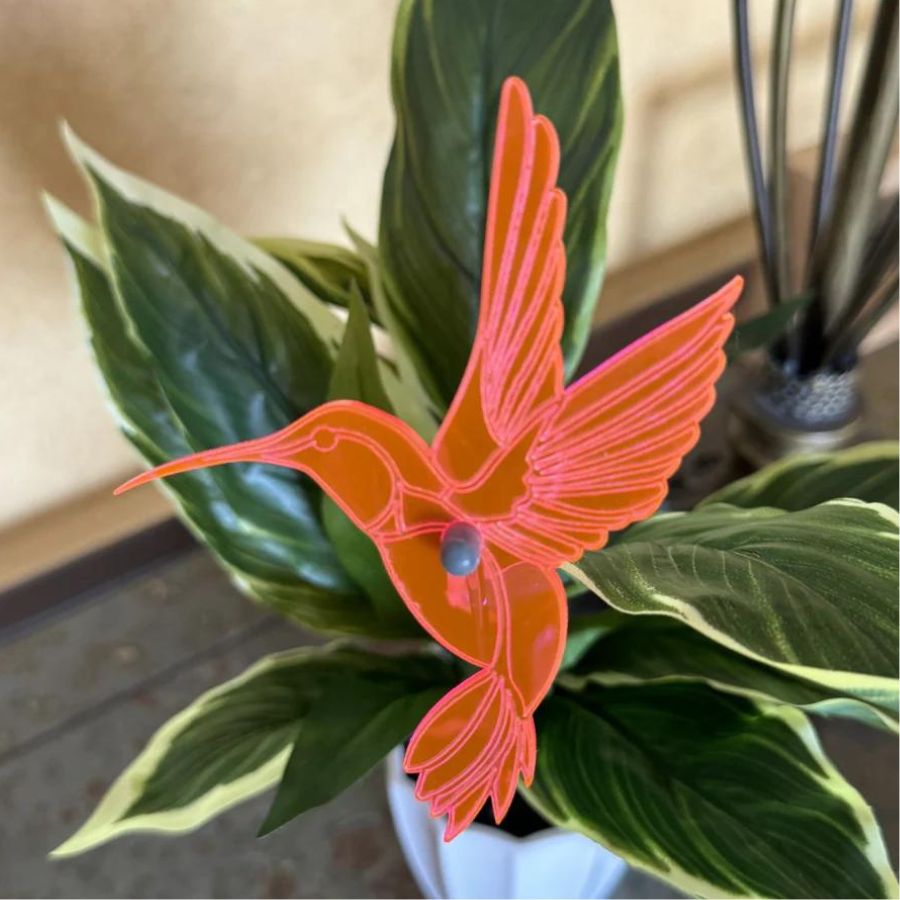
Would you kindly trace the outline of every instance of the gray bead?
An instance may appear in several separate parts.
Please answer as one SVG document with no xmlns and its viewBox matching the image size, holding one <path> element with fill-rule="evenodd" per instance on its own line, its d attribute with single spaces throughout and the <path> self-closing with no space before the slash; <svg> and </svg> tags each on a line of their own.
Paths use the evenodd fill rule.
<svg viewBox="0 0 900 900">
<path fill-rule="evenodd" d="M 480 561 L 482 541 L 478 530 L 472 525 L 462 522 L 456 522 L 449 527 L 442 538 L 440 552 L 442 565 L 449 574 L 457 576 L 467 576 L 476 570 Z"/>
</svg>

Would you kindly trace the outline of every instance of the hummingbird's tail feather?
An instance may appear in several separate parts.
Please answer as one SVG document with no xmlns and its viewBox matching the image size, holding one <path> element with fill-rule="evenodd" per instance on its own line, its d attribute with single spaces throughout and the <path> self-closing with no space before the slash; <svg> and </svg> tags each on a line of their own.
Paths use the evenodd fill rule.
<svg viewBox="0 0 900 900">
<path fill-rule="evenodd" d="M 448 693 L 432 708 L 414 733 L 404 760 L 405 771 L 418 774 L 416 797 L 429 802 L 432 816 L 449 815 L 444 840 L 449 841 L 469 825 L 490 796 L 492 800 L 495 821 L 499 823 L 509 809 L 521 772 L 527 785 L 533 780 L 535 761 L 535 731 L 532 717 L 520 714 L 505 678 L 493 669 L 482 669 Z"/>
</svg>

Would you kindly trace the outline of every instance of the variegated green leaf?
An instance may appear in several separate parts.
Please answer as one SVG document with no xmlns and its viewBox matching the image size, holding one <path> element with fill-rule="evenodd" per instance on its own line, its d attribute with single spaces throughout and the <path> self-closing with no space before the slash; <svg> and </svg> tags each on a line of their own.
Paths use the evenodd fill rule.
<svg viewBox="0 0 900 900">
<path fill-rule="evenodd" d="M 804 509 L 832 499 L 846 497 L 885 504 L 897 510 L 900 487 L 900 445 L 895 441 L 879 441 L 867 443 L 836 452 L 807 454 L 788 457 L 744 478 L 731 483 L 705 500 L 701 506 L 717 503 L 726 503 L 747 508 L 766 506 L 789 510 Z"/>
<path fill-rule="evenodd" d="M 544 815 L 562 827 L 577 830 L 692 895 L 711 897 L 896 897 L 898 888 L 872 811 L 827 760 L 806 717 L 797 709 L 760 704 L 695 683 L 606 688 L 591 684 L 577 694 L 561 690 L 542 704 L 537 713 L 538 770 L 529 798 Z"/>
<path fill-rule="evenodd" d="M 312 328 L 302 307 L 311 306 L 338 340 L 344 324 L 265 253 L 246 244 L 200 212 L 113 168 L 71 137 L 74 152 L 88 171 L 101 205 L 103 229 L 93 229 L 56 203 L 50 211 L 74 262 L 82 304 L 96 359 L 125 432 L 151 465 L 201 449 L 275 431 L 325 399 L 332 363 L 326 340 Z M 390 636 L 393 632 L 358 591 L 339 562 L 318 520 L 320 493 L 313 483 L 292 471 L 270 466 L 236 465 L 177 476 L 163 486 L 178 500 L 179 513 L 222 561 L 235 581 L 252 596 L 309 626 L 322 630 Z"/>
<path fill-rule="evenodd" d="M 371 297 L 367 267 L 356 252 L 341 246 L 295 238 L 273 237 L 254 238 L 253 243 L 277 259 L 299 279 L 313 294 L 328 303 L 345 308 L 349 308 L 354 283 L 360 291 L 364 302 L 371 313 Z"/>
<path fill-rule="evenodd" d="M 391 342 L 392 354 L 391 358 L 396 368 L 396 384 L 392 389 L 390 380 L 386 386 L 396 414 L 414 428 L 429 443 L 436 433 L 439 416 L 421 380 L 413 359 L 404 342 L 402 327 L 387 300 L 384 287 L 382 268 L 377 249 L 366 241 L 357 233 L 347 226 L 347 232 L 367 269 L 373 307 L 377 319 L 383 326 Z"/>
<path fill-rule="evenodd" d="M 605 271 L 607 210 L 622 124 L 617 41 L 613 11 L 609 0 L 403 0 L 398 11 L 392 57 L 392 93 L 397 119 L 396 135 L 383 182 L 379 244 L 387 293 L 405 342 L 437 403 L 449 404 L 467 361 L 476 322 L 494 129 L 501 86 L 506 76 L 517 75 L 528 84 L 536 111 L 551 119 L 562 144 L 559 185 L 567 193 L 565 319 L 562 345 L 568 373 L 573 372 L 583 350 Z"/>
<path fill-rule="evenodd" d="M 424 637 L 423 632 L 404 605 L 385 569 L 378 550 L 368 536 L 361 532 L 331 498 L 323 495 L 322 516 L 325 529 L 343 566 L 372 603 L 382 621 L 390 622 L 398 634 L 408 633 L 410 637 Z M 368 316 L 360 294 L 354 288 L 349 303 L 349 316 L 343 342 L 333 370 L 328 400 L 347 399 L 361 401 L 390 413 L 394 412 L 390 400 L 380 380 Z"/>
<path fill-rule="evenodd" d="M 675 620 L 660 616 L 632 616 L 623 624 L 594 635 L 589 647 L 582 648 L 576 662 L 562 675 L 563 684 L 574 689 L 591 682 L 608 686 L 619 685 L 700 681 L 720 690 L 760 700 L 797 706 L 819 715 L 852 718 L 874 726 L 898 731 L 898 695 L 897 684 L 867 693 L 864 698 L 848 697 L 839 691 L 799 678 L 731 651 Z M 603 620 L 607 614 L 602 612 L 597 618 Z"/>
<path fill-rule="evenodd" d="M 436 430 L 436 418 L 414 366 L 410 363 L 400 340 L 395 320 L 386 306 L 374 249 L 348 228 L 348 234 L 357 247 L 355 251 L 339 246 L 292 238 L 259 238 L 253 242 L 280 261 L 318 297 L 333 306 L 340 320 L 345 320 L 355 284 L 372 320 L 371 331 L 378 359 L 379 379 L 390 400 L 393 412 L 409 424 L 426 440 L 430 440 Z"/>
<path fill-rule="evenodd" d="M 850 697 L 865 698 L 896 690 L 898 659 L 898 597 L 897 514 L 886 506 L 845 499 L 794 512 L 765 508 L 747 510 L 719 503 L 692 512 L 661 515 L 628 529 L 612 547 L 586 555 L 567 570 L 616 609 L 630 614 L 661 615 L 676 618 L 713 640 L 737 652 Z"/>
<path fill-rule="evenodd" d="M 152 738 L 137 759 L 117 779 L 86 823 L 52 855 L 73 856 L 127 833 L 142 831 L 177 833 L 195 829 L 223 811 L 277 784 L 290 757 L 291 769 L 304 772 L 304 785 L 282 788 L 294 793 L 293 813 L 328 801 L 375 765 L 394 746 L 403 741 L 426 710 L 452 682 L 446 665 L 433 655 L 383 657 L 347 646 L 335 646 L 296 650 L 267 657 L 238 677 L 205 693 L 167 723 Z"/>
</svg>

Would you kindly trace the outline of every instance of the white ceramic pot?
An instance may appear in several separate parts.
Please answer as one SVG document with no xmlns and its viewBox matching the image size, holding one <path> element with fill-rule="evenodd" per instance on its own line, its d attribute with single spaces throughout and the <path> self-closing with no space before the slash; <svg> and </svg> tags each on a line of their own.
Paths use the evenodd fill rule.
<svg viewBox="0 0 900 900">
<path fill-rule="evenodd" d="M 387 759 L 387 793 L 397 835 L 408 865 L 425 897 L 458 900 L 467 898 L 608 898 L 626 871 L 625 861 L 582 835 L 556 828 L 549 828 L 524 838 L 517 838 L 496 828 L 474 823 L 448 844 L 443 842 L 444 818 L 431 819 L 427 805 L 415 799 L 413 781 L 406 777 L 402 767 L 403 749 L 397 748 Z"/>
</svg>

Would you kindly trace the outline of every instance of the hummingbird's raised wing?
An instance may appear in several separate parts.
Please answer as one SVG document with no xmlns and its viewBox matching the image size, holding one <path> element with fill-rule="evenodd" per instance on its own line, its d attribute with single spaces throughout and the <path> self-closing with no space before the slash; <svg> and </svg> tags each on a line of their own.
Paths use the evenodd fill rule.
<svg viewBox="0 0 900 900">
<path fill-rule="evenodd" d="M 559 142 L 550 121 L 534 114 L 527 88 L 521 80 L 512 76 L 503 84 L 495 141 L 483 261 L 480 310 L 476 337 L 464 376 L 448 413 L 432 445 L 437 462 L 450 479 L 461 484 L 473 478 L 493 456 L 509 447 L 539 407 L 562 394 L 562 359 L 559 344 L 563 323 L 563 309 L 560 299 L 565 276 L 565 255 L 562 241 L 566 204 L 564 194 L 555 186 L 559 165 Z"/>
<path fill-rule="evenodd" d="M 742 279 L 736 278 L 713 296 L 628 347 L 563 392 L 560 339 L 563 315 L 565 197 L 557 187 L 559 144 L 550 121 L 534 115 L 526 86 L 512 77 L 503 84 L 496 135 L 485 241 L 479 321 L 472 354 L 457 393 L 432 447 L 436 462 L 455 487 L 453 501 L 471 520 L 479 522 L 486 537 L 518 556 L 554 566 L 604 544 L 610 532 L 652 514 L 665 497 L 667 481 L 699 436 L 699 423 L 714 402 L 714 385 L 726 362 L 722 348 L 734 323 L 729 311 L 741 293 Z"/>
<path fill-rule="evenodd" d="M 511 515 L 486 527 L 490 537 L 525 557 L 556 565 L 577 559 L 585 549 L 598 549 L 605 544 L 609 533 L 653 514 L 667 493 L 667 482 L 699 437 L 699 423 L 715 402 L 715 383 L 726 364 L 723 346 L 733 327 L 731 309 L 741 293 L 743 280 L 738 276 L 712 296 L 628 346 L 568 388 L 555 408 L 545 417 L 528 451 L 527 502 L 519 504 Z"/>
</svg>

